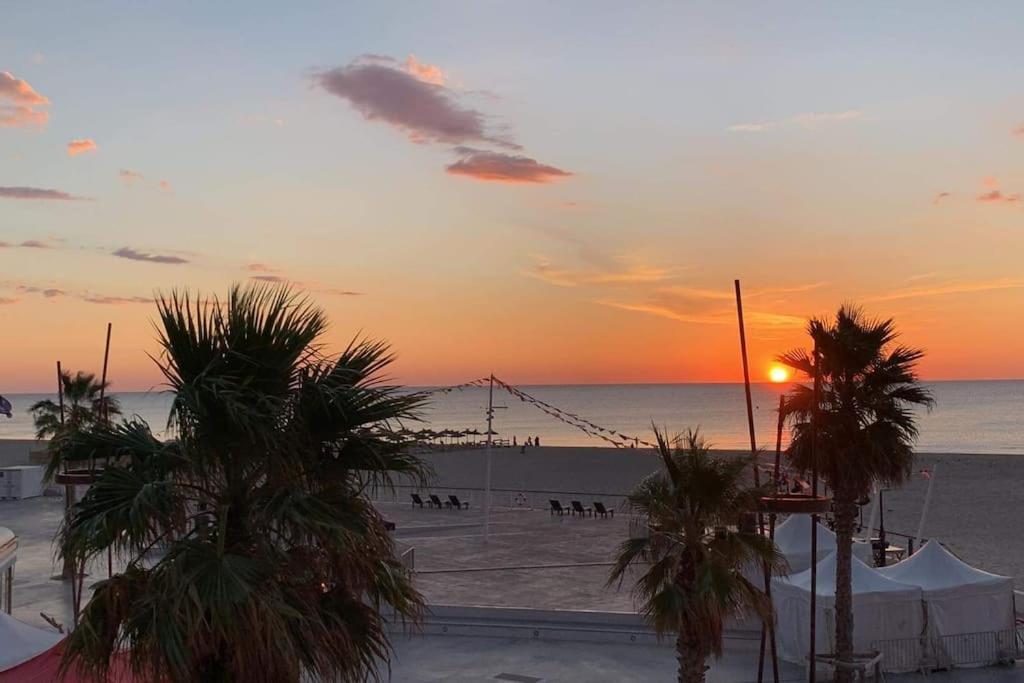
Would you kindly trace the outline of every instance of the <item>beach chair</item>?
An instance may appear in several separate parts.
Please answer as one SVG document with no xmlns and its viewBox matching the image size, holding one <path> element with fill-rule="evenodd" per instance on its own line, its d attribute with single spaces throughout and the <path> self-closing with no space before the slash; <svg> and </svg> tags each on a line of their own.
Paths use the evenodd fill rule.
<svg viewBox="0 0 1024 683">
<path fill-rule="evenodd" d="M 412 502 L 412 506 L 418 506 L 422 508 L 424 507 L 424 502 L 419 494 L 415 493 L 411 493 L 410 495 Z"/>
<path fill-rule="evenodd" d="M 456 495 L 449 495 L 448 497 L 451 505 L 456 509 L 469 509 L 469 502 L 462 503 Z"/>
<path fill-rule="evenodd" d="M 609 516 L 614 517 L 615 510 L 606 508 L 602 502 L 598 501 L 594 501 L 593 505 L 594 507 L 594 512 L 595 516 L 599 514 L 602 518 L 606 518 Z"/>
<path fill-rule="evenodd" d="M 448 502 L 444 502 L 435 494 L 430 494 L 429 498 L 435 507 L 439 508 L 446 507 L 450 508 L 452 503 Z"/>
<path fill-rule="evenodd" d="M 559 500 L 549 499 L 550 509 L 550 514 L 553 515 L 557 513 L 559 516 L 564 515 L 567 511 L 561 504 Z"/>
<path fill-rule="evenodd" d="M 571 512 L 574 514 L 578 514 L 583 517 L 586 514 L 593 514 L 592 508 L 588 507 L 584 507 L 580 501 L 574 500 L 571 503 L 572 508 Z"/>
</svg>

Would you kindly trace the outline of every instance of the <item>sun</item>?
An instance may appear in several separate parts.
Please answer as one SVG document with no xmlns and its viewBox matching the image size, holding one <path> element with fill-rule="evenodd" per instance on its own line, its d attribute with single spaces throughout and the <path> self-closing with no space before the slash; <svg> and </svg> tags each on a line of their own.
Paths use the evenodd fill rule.
<svg viewBox="0 0 1024 683">
<path fill-rule="evenodd" d="M 772 383 L 783 383 L 788 381 L 790 377 L 790 373 L 788 369 L 780 365 L 773 365 L 769 371 L 769 378 Z"/>
</svg>

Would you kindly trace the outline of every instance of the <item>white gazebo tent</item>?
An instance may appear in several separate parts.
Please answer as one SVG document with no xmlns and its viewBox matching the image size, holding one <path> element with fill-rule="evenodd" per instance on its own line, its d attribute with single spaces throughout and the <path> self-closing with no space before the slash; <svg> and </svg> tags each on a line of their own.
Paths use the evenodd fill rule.
<svg viewBox="0 0 1024 683">
<path fill-rule="evenodd" d="M 4 672 L 49 650 L 65 637 L 55 631 L 42 629 L 26 624 L 4 613 L 0 613 L 0 672 Z"/>
<path fill-rule="evenodd" d="M 854 615 L 854 651 L 868 651 L 875 640 L 914 639 L 921 637 L 925 626 L 921 591 L 919 587 L 887 578 L 854 556 L 852 562 L 852 580 Z M 809 655 L 810 627 L 811 570 L 800 573 L 772 580 L 773 601 L 776 609 L 779 656 L 784 660 L 805 665 Z M 835 589 L 836 557 L 834 553 L 817 564 L 815 648 L 821 653 L 831 649 L 835 634 Z M 895 672 L 916 670 L 921 657 L 915 652 L 904 668 L 890 663 L 885 670 Z"/>
<path fill-rule="evenodd" d="M 774 539 L 778 549 L 785 557 L 789 565 L 791 574 L 795 574 L 811 568 L 811 516 L 806 514 L 795 514 L 789 516 L 786 520 L 776 527 Z M 819 521 L 817 529 L 817 560 L 822 560 L 836 551 L 836 535 Z M 866 562 L 870 561 L 871 553 L 870 543 L 855 541 L 853 547 L 853 554 Z"/>
<path fill-rule="evenodd" d="M 907 559 L 878 571 L 888 578 L 921 587 L 927 608 L 927 622 L 929 639 L 936 665 L 988 664 L 1003 659 L 1013 642 L 1015 622 L 1013 580 L 972 567 L 955 556 L 937 541 L 931 540 Z"/>
<path fill-rule="evenodd" d="M 17 559 L 18 538 L 9 528 L 0 527 L 0 609 L 10 614 L 12 607 L 12 588 L 14 567 Z"/>
</svg>

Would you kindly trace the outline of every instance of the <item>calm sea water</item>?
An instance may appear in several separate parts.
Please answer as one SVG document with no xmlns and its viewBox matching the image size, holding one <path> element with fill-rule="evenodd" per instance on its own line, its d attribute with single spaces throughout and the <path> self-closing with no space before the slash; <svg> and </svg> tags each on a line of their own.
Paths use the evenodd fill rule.
<svg viewBox="0 0 1024 683">
<path fill-rule="evenodd" d="M 657 385 L 566 385 L 524 386 L 519 389 L 550 404 L 610 429 L 650 440 L 652 422 L 673 432 L 698 426 L 717 448 L 747 448 L 748 442 L 744 395 L 742 384 L 661 384 Z M 930 384 L 938 404 L 931 413 L 921 413 L 920 452 L 1024 454 L 1024 381 L 957 381 Z M 520 443 L 528 436 L 539 436 L 543 445 L 608 445 L 557 420 L 495 387 L 495 429 L 503 439 L 515 436 Z M 423 427 L 485 430 L 486 388 L 475 388 L 434 395 Z M 753 387 L 756 432 L 760 446 L 774 448 L 778 398 L 785 385 L 758 384 Z M 138 414 L 159 431 L 166 423 L 169 397 L 160 393 L 119 393 L 125 414 Z M 0 438 L 32 438 L 33 430 L 28 408 L 35 401 L 49 396 L 8 394 L 15 408 L 13 420 L 0 417 Z"/>
</svg>

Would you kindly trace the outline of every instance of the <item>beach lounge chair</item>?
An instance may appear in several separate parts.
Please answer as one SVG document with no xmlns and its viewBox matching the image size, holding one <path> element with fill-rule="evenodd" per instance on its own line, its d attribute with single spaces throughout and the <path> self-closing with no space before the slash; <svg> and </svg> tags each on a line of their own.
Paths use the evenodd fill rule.
<svg viewBox="0 0 1024 683">
<path fill-rule="evenodd" d="M 592 508 L 588 507 L 584 507 L 580 501 L 574 500 L 571 503 L 572 508 L 571 512 L 574 514 L 578 514 L 583 517 L 586 514 L 593 514 Z"/>
<path fill-rule="evenodd" d="M 594 514 L 603 516 L 601 517 L 606 519 L 609 515 L 613 518 L 615 510 L 606 508 L 602 502 L 598 501 L 594 501 L 593 505 L 594 507 Z"/>
<path fill-rule="evenodd" d="M 451 505 L 456 509 L 469 509 L 469 502 L 462 503 L 456 495 L 449 495 L 448 497 Z"/>
<path fill-rule="evenodd" d="M 559 500 L 549 499 L 550 509 L 550 514 L 552 515 L 557 514 L 561 516 L 567 511 L 561 504 Z"/>
<path fill-rule="evenodd" d="M 410 495 L 412 502 L 412 507 L 417 505 L 422 508 L 424 507 L 424 502 L 419 494 L 415 493 L 411 493 Z"/>
<path fill-rule="evenodd" d="M 430 494 L 429 497 L 434 506 L 438 508 L 447 507 L 451 507 L 451 502 L 444 502 L 435 494 Z"/>
</svg>

